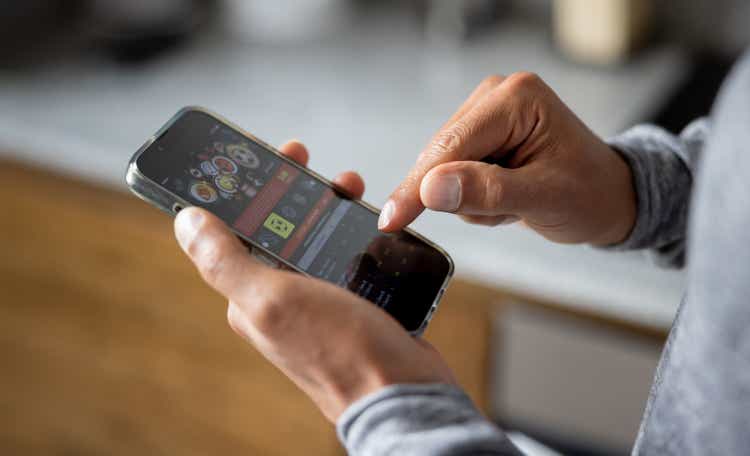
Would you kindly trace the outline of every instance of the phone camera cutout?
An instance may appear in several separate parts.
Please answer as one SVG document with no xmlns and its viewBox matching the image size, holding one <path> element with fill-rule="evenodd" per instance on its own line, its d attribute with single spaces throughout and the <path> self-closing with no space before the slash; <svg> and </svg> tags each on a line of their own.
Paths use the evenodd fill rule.
<svg viewBox="0 0 750 456">
<path fill-rule="evenodd" d="M 179 203 L 174 203 L 172 207 L 172 211 L 175 215 L 183 209 L 183 206 Z"/>
</svg>

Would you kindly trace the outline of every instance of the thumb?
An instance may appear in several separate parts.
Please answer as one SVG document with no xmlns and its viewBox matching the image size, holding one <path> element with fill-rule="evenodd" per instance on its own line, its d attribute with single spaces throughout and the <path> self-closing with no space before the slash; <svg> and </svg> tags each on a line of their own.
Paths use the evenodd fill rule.
<svg viewBox="0 0 750 456">
<path fill-rule="evenodd" d="M 257 278 L 265 269 L 252 259 L 247 249 L 222 221 L 207 211 L 196 207 L 188 207 L 179 212 L 175 220 L 175 234 L 179 244 L 197 268 L 205 281 L 220 293 L 229 299 L 240 296 L 243 290 L 251 284 L 253 278 Z"/>
<path fill-rule="evenodd" d="M 517 169 L 508 169 L 496 165 L 473 161 L 460 161 L 443 164 L 434 168 L 424 177 L 420 187 L 420 198 L 425 207 L 439 211 L 470 215 L 488 216 L 516 214 L 529 204 L 530 195 L 528 190 L 529 184 L 521 179 L 522 172 Z"/>
</svg>

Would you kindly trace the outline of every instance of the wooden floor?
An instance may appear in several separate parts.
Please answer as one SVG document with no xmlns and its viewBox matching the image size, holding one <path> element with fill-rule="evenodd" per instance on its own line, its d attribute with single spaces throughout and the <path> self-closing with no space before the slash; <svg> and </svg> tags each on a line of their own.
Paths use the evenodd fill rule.
<svg viewBox="0 0 750 456">
<path fill-rule="evenodd" d="M 171 232 L 171 218 L 131 196 L 7 162 L 0 162 L 0 180 L 2 253 L 0 259 L 0 454 L 129 455 L 155 454 L 174 455 L 223 454 L 343 454 L 331 426 L 290 382 L 229 330 L 225 320 L 226 305 L 220 297 L 203 285 L 176 245 Z M 486 292 L 459 281 L 448 292 L 426 336 L 438 346 L 475 400 L 486 406 L 488 312 Z"/>
</svg>

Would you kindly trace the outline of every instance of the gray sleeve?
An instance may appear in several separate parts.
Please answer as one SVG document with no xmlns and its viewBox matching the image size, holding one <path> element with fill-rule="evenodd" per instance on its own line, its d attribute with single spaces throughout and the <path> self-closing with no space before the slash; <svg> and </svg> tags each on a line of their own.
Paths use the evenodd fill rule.
<svg viewBox="0 0 750 456">
<path fill-rule="evenodd" d="M 649 249 L 648 254 L 654 262 L 662 266 L 679 267 L 684 266 L 687 216 L 694 174 L 709 131 L 709 121 L 703 117 L 691 123 L 678 137 L 661 128 L 651 125 L 639 125 L 607 141 L 609 145 L 619 152 L 631 168 L 637 199 L 637 217 L 635 225 L 628 238 L 623 243 L 606 248 L 618 250 Z"/>
<path fill-rule="evenodd" d="M 457 387 L 443 384 L 425 384 L 421 385 L 394 385 L 367 396 L 349 407 L 338 420 L 337 433 L 350 455 L 387 455 L 391 454 L 428 455 L 515 455 L 521 454 L 502 431 L 486 419 L 474 406 L 466 394 Z M 620 153 L 631 168 L 637 197 L 638 211 L 636 223 L 629 237 L 622 243 L 608 248 L 620 250 L 647 249 L 656 262 L 668 266 L 681 266 L 684 262 L 687 213 L 695 168 L 709 130 L 707 120 L 701 119 L 692 123 L 677 137 L 660 128 L 648 125 L 637 126 L 607 142 Z"/>
<path fill-rule="evenodd" d="M 338 420 L 337 431 L 340 439 L 350 455 L 429 455 L 433 456 L 450 455 L 521 455 L 520 451 L 511 443 L 502 431 L 490 422 L 478 411 L 464 392 L 455 386 L 444 384 L 405 384 L 390 386 L 361 399 L 349 407 Z"/>
<path fill-rule="evenodd" d="M 720 91 L 711 114 L 711 133 L 695 184 L 689 227 L 689 251 L 686 296 L 680 307 L 662 356 L 633 454 L 641 456 L 660 455 L 750 455 L 750 232 L 747 228 L 750 224 L 750 152 L 750 50 L 732 71 Z"/>
</svg>

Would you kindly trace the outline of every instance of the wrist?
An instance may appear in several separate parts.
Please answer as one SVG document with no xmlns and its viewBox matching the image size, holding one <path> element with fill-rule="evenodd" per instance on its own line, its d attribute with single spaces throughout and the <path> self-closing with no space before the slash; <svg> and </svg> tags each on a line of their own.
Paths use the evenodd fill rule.
<svg viewBox="0 0 750 456">
<path fill-rule="evenodd" d="M 320 384 L 318 406 L 327 418 L 335 423 L 340 415 L 352 404 L 362 398 L 383 389 L 393 382 L 389 382 L 385 377 L 379 373 L 377 368 L 372 367 L 364 370 L 352 369 L 340 372 L 334 378 L 328 378 Z"/>
<path fill-rule="evenodd" d="M 599 246 L 603 246 L 619 244 L 627 240 L 635 225 L 637 214 L 637 201 L 632 170 L 622 155 L 614 148 L 607 146 L 608 150 L 607 156 L 608 160 L 606 178 L 608 182 L 606 194 L 613 195 L 610 199 L 610 220 L 606 228 L 591 244 Z"/>
<path fill-rule="evenodd" d="M 370 364 L 352 368 L 340 373 L 334 377 L 328 376 L 320 389 L 323 401 L 319 401 L 319 406 L 329 420 L 336 422 L 339 416 L 354 403 L 365 397 L 376 393 L 390 386 L 398 384 L 418 385 L 429 384 L 436 384 L 457 385 L 457 381 L 450 370 L 442 361 L 437 352 L 432 349 L 414 363 L 410 365 L 391 366 Z"/>
</svg>

